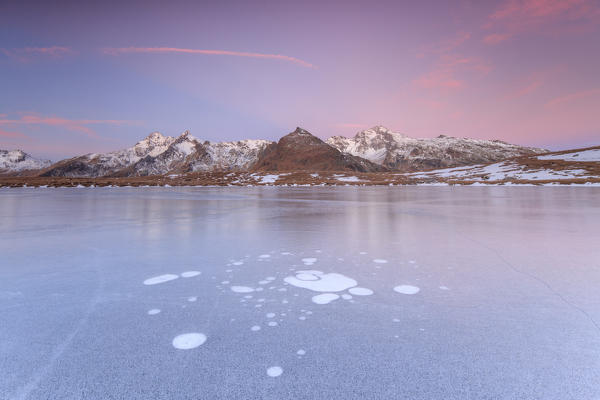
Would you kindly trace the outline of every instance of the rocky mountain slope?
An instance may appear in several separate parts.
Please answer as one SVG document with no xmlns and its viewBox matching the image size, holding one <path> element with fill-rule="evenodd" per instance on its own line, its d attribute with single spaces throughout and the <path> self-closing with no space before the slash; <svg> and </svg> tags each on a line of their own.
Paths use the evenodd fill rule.
<svg viewBox="0 0 600 400">
<path fill-rule="evenodd" d="M 264 155 L 257 162 L 251 170 L 258 171 L 301 171 L 305 170 L 318 171 L 343 171 L 376 172 L 387 170 L 386 168 L 359 157 L 341 152 L 305 130 L 299 127 L 291 133 L 283 137 L 275 144 L 270 145 L 265 151 Z"/>
<path fill-rule="evenodd" d="M 328 139 L 326 142 L 342 152 L 361 157 L 393 170 L 404 171 L 413 171 L 461 166 L 465 165 L 489 163 L 519 156 L 546 152 L 546 150 L 519 146 L 496 140 L 484 140 L 448 137 L 443 135 L 430 139 L 421 139 L 411 138 L 381 126 L 377 126 L 358 133 L 352 138 L 335 136 Z"/>
<path fill-rule="evenodd" d="M 51 161 L 38 159 L 20 150 L 13 150 L 9 151 L 5 150 L 0 150 L 0 173 L 19 173 L 23 171 L 34 170 L 41 169 L 47 167 L 51 164 Z"/>
<path fill-rule="evenodd" d="M 191 135 L 186 131 L 177 138 L 165 136 L 157 132 L 153 133 L 133 147 L 118 151 L 101 154 L 90 154 L 61 161 L 42 172 L 41 176 L 88 177 L 113 176 L 143 176 L 200 171 L 229 170 L 246 170 L 257 161 L 266 147 L 273 142 L 265 140 L 245 140 L 234 142 L 227 142 L 215 143 L 207 141 L 202 142 Z"/>
</svg>

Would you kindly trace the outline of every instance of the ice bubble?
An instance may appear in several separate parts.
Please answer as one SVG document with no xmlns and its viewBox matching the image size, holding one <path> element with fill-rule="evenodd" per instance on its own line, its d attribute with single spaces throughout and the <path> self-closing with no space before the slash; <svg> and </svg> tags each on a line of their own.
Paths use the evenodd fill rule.
<svg viewBox="0 0 600 400">
<path fill-rule="evenodd" d="M 268 326 L 273 327 L 278 325 L 279 324 L 275 321 L 270 321 L 269 323 L 268 321 Z"/>
<path fill-rule="evenodd" d="M 310 265 L 314 264 L 317 260 L 317 258 L 303 258 L 302 261 L 305 265 Z"/>
<path fill-rule="evenodd" d="M 274 318 L 276 314 L 274 313 L 267 313 L 266 316 L 268 318 Z"/>
<path fill-rule="evenodd" d="M 361 296 L 365 296 L 372 295 L 373 293 L 373 291 L 367 288 L 357 287 L 355 287 L 348 290 L 350 294 Z"/>
<path fill-rule="evenodd" d="M 188 333 L 182 334 L 177 336 L 173 339 L 172 344 L 175 348 L 185 350 L 192 349 L 197 347 L 203 344 L 208 339 L 205 335 L 201 333 Z"/>
<path fill-rule="evenodd" d="M 267 369 L 267 375 L 270 377 L 278 377 L 283 373 L 283 369 L 281 367 L 277 366 L 272 366 Z"/>
<path fill-rule="evenodd" d="M 322 305 L 328 304 L 335 300 L 339 299 L 340 296 L 336 294 L 332 293 L 324 293 L 312 297 L 312 301 L 317 304 Z"/>
<path fill-rule="evenodd" d="M 159 309 L 152 309 L 147 312 L 148 315 L 155 315 L 161 312 L 161 310 Z"/>
<path fill-rule="evenodd" d="M 255 325 L 250 328 L 252 332 L 253 331 L 258 331 L 262 328 L 260 326 L 256 325 Z"/>
<path fill-rule="evenodd" d="M 187 271 L 180 274 L 180 276 L 184 278 L 189 278 L 197 276 L 201 274 L 201 272 L 199 271 Z"/>
<path fill-rule="evenodd" d="M 266 259 L 272 257 L 268 254 L 263 254 L 258 257 L 258 258 L 262 259 Z"/>
<path fill-rule="evenodd" d="M 236 293 L 249 293 L 254 291 L 254 289 L 250 287 L 244 286 L 231 286 L 231 290 Z"/>
<path fill-rule="evenodd" d="M 362 251 L 358 253 L 361 255 L 366 255 L 367 253 L 368 252 Z"/>
<path fill-rule="evenodd" d="M 348 294 L 343 294 L 341 295 L 342 299 L 347 300 L 353 299 L 352 298 L 352 296 Z"/>
<path fill-rule="evenodd" d="M 272 281 L 276 279 L 276 278 L 271 276 L 266 278 L 265 279 L 265 280 L 270 281 Z"/>
<path fill-rule="evenodd" d="M 387 263 L 389 262 L 385 259 L 374 259 L 373 262 L 378 264 L 382 264 Z"/>
<path fill-rule="evenodd" d="M 301 316 L 300 315 L 299 320 L 306 320 L 306 317 L 305 316 Z"/>
<path fill-rule="evenodd" d="M 418 287 L 410 285 L 401 285 L 394 287 L 393 290 L 399 293 L 404 294 L 410 295 L 418 293 L 421 290 Z"/>
<path fill-rule="evenodd" d="M 162 275 L 146 279 L 143 283 L 145 285 L 154 285 L 170 281 L 179 278 L 179 276 L 174 274 L 166 274 Z"/>
<path fill-rule="evenodd" d="M 196 296 L 192 296 L 188 298 L 188 301 L 191 302 L 195 302 L 197 301 L 197 297 Z"/>
<path fill-rule="evenodd" d="M 303 288 L 318 292 L 338 292 L 348 289 L 357 285 L 355 280 L 338 273 L 328 273 L 326 274 L 320 271 L 309 270 L 307 271 L 300 271 L 294 276 L 289 276 L 284 279 L 285 282 L 294 286 Z M 306 278 L 312 275 L 312 278 L 306 280 Z M 304 279 L 298 279 L 299 276 Z"/>
<path fill-rule="evenodd" d="M 282 252 L 279 254 L 284 255 L 292 255 L 292 253 L 290 252 Z"/>
<path fill-rule="evenodd" d="M 222 281 L 221 284 L 226 285 L 230 283 L 230 281 L 226 280 L 224 281 Z"/>
<path fill-rule="evenodd" d="M 451 290 L 446 286 L 439 286 L 439 289 L 444 290 Z"/>
<path fill-rule="evenodd" d="M 302 349 L 301 349 L 297 351 L 297 354 L 302 356 L 306 354 L 306 351 Z"/>
<path fill-rule="evenodd" d="M 265 285 L 269 283 L 270 282 L 266 280 L 262 280 L 258 282 L 258 284 L 263 285 Z"/>
<path fill-rule="evenodd" d="M 235 261 L 237 262 L 233 262 L 232 265 L 237 266 L 243 265 L 245 263 L 242 261 Z"/>
</svg>

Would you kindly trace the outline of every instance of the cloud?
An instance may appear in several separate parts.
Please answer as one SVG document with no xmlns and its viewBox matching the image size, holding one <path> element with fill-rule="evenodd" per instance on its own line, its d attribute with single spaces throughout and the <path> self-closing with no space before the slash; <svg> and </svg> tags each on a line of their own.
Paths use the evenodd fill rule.
<svg viewBox="0 0 600 400">
<path fill-rule="evenodd" d="M 478 72 L 482 74 L 487 74 L 491 69 L 490 64 L 483 61 L 478 58 L 472 57 L 465 57 L 458 55 L 443 55 L 433 69 L 425 74 L 417 78 L 414 83 L 422 88 L 433 89 L 458 89 L 464 87 L 466 84 L 465 80 L 458 77 L 466 72 Z"/>
<path fill-rule="evenodd" d="M 555 98 L 546 103 L 546 107 L 554 107 L 566 104 L 584 98 L 593 96 L 600 95 L 600 88 L 596 88 L 598 89 L 593 89 L 580 91 L 561 96 Z"/>
<path fill-rule="evenodd" d="M 552 32 L 563 32 L 571 30 L 584 31 L 595 26 L 600 20 L 600 7 L 592 0 L 507 0 L 498 7 L 489 15 L 484 28 L 497 30 L 495 33 L 486 36 L 483 40 L 486 44 L 497 44 L 523 32 L 538 30 L 543 26 Z"/>
<path fill-rule="evenodd" d="M 58 127 L 71 131 L 81 133 L 91 137 L 98 137 L 95 131 L 91 129 L 88 125 L 102 124 L 117 125 L 131 124 L 134 123 L 130 121 L 110 120 L 76 120 L 53 116 L 45 116 L 35 113 L 22 113 L 19 118 L 9 119 L 5 117 L 0 117 L 0 126 L 33 125 L 38 125 Z"/>
<path fill-rule="evenodd" d="M 438 42 L 423 49 L 417 54 L 417 58 L 421 58 L 428 54 L 444 54 L 453 51 L 471 38 L 471 34 L 468 32 L 464 32 L 460 31 L 462 32 L 457 32 L 454 36 L 446 37 L 442 39 Z"/>
<path fill-rule="evenodd" d="M 512 35 L 506 33 L 504 34 L 496 33 L 485 36 L 483 40 L 485 42 L 484 43 L 492 45 L 500 43 L 510 38 L 511 36 Z"/>
<path fill-rule="evenodd" d="M 1 48 L 0 53 L 4 54 L 8 57 L 17 60 L 21 62 L 25 62 L 35 58 L 41 57 L 60 58 L 74 52 L 69 47 L 55 46 L 50 47 L 30 47 L 14 49 L 9 49 Z"/>
<path fill-rule="evenodd" d="M 115 55 L 131 53 L 173 53 L 190 54 L 213 55 L 221 55 L 253 58 L 272 59 L 290 62 L 308 68 L 317 68 L 316 66 L 303 60 L 297 58 L 284 55 L 247 52 L 241 52 L 222 50 L 213 50 L 193 49 L 181 48 L 159 47 L 128 47 L 124 48 L 107 48 L 103 49 L 104 54 Z"/>
<path fill-rule="evenodd" d="M 28 138 L 28 136 L 21 133 L 17 132 L 6 131 L 2 129 L 0 129 L 0 137 L 5 138 Z"/>
</svg>

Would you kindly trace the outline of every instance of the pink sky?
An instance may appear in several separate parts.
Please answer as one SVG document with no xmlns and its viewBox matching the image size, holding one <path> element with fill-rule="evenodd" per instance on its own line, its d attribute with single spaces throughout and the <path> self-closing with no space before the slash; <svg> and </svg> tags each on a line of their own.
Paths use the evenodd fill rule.
<svg viewBox="0 0 600 400">
<path fill-rule="evenodd" d="M 56 159 L 82 152 L 98 152 L 129 146 L 155 129 L 173 136 L 188 128 L 199 138 L 210 140 L 235 140 L 245 138 L 276 139 L 300 125 L 323 138 L 340 134 L 349 136 L 364 128 L 380 124 L 413 137 L 455 136 L 494 139 L 555 149 L 600 144 L 600 50 L 600 3 L 592 0 L 505 0 L 490 2 L 462 1 L 398 2 L 245 2 L 227 1 L 216 4 L 167 4 L 126 2 L 116 7 L 75 3 L 54 7 L 44 2 L 7 5 L 0 7 L 0 25 L 6 34 L 0 44 L 0 71 L 7 81 L 0 100 L 0 148 L 18 148 Z"/>
</svg>

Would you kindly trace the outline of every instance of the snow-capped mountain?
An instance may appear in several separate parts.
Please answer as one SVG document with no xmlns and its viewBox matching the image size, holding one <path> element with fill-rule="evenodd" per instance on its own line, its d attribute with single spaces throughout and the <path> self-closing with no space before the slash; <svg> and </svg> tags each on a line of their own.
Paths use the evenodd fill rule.
<svg viewBox="0 0 600 400">
<path fill-rule="evenodd" d="M 20 150 L 0 150 L 0 173 L 16 173 L 28 170 L 35 170 L 44 168 L 50 166 L 52 161 L 38 159 Z"/>
<path fill-rule="evenodd" d="M 201 141 L 186 131 L 177 138 L 164 136 L 156 131 L 130 148 L 102 154 L 90 154 L 61 161 L 55 164 L 41 175 L 46 176 L 87 177 L 112 176 L 136 176 L 159 175 L 175 172 L 179 173 L 199 171 L 230 170 L 242 170 L 247 169 L 256 162 L 266 147 L 273 142 L 265 140 L 245 140 L 234 142 L 227 142 L 215 143 L 207 141 Z"/>
<path fill-rule="evenodd" d="M 327 143 L 343 152 L 364 158 L 393 170 L 410 171 L 489 163 L 524 155 L 544 153 L 548 150 L 520 146 L 497 140 L 485 140 L 449 137 L 442 135 L 435 138 L 427 139 L 412 138 L 399 133 L 393 132 L 382 126 L 375 127 L 359 132 L 352 138 L 335 136 L 328 139 Z"/>
</svg>

